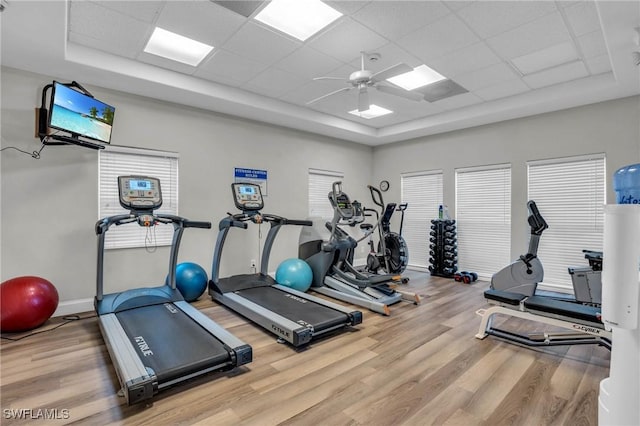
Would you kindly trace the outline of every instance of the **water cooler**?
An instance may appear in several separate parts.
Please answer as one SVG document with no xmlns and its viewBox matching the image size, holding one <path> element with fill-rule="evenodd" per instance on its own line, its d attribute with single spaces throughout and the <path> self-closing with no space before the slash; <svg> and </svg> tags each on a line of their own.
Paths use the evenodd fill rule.
<svg viewBox="0 0 640 426">
<path fill-rule="evenodd" d="M 640 166 L 634 165 L 618 170 L 614 178 L 614 185 L 617 195 L 618 204 L 605 206 L 604 251 L 602 278 L 602 315 L 604 323 L 612 329 L 612 346 L 609 376 L 600 383 L 598 419 L 601 426 L 640 425 L 640 262 L 640 173 Z"/>
</svg>

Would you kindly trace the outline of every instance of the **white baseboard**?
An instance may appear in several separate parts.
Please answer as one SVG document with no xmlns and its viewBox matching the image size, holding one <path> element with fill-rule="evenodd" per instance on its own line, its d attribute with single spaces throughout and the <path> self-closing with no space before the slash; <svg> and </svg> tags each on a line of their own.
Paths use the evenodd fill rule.
<svg viewBox="0 0 640 426">
<path fill-rule="evenodd" d="M 94 298 L 88 298 L 86 299 L 79 299 L 61 302 L 59 303 L 57 308 L 52 317 L 57 317 L 81 313 L 84 312 L 90 312 L 94 311 Z"/>
</svg>

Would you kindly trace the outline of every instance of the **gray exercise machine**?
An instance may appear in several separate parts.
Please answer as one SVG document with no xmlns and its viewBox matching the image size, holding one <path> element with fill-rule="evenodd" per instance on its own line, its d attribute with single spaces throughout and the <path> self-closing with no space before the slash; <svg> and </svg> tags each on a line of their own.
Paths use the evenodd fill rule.
<svg viewBox="0 0 640 426">
<path fill-rule="evenodd" d="M 534 201 L 529 201 L 527 205 L 529 212 L 528 222 L 531 229 L 528 252 L 492 276 L 491 283 L 491 289 L 513 292 L 522 294 L 526 296 L 530 296 L 534 294 L 538 283 L 542 281 L 544 277 L 544 272 L 542 264 L 537 256 L 540 237 L 548 225 L 540 213 Z"/>
<path fill-rule="evenodd" d="M 543 267 L 537 255 L 539 240 L 542 233 L 548 226 L 533 200 L 527 203 L 529 214 L 528 221 L 531 231 L 528 253 L 493 275 L 490 289 L 484 292 L 484 297 L 491 307 L 476 311 L 482 318 L 477 338 L 482 339 L 490 335 L 527 346 L 541 346 L 587 344 L 599 344 L 611 350 L 611 332 L 602 321 L 600 306 L 595 301 L 592 294 L 574 289 L 576 297 L 573 299 L 536 295 L 537 284 L 543 279 Z M 496 315 L 510 316 L 566 329 L 566 332 L 519 333 L 494 326 L 493 322 Z M 577 276 L 573 287 L 578 283 L 579 288 L 584 289 Z M 598 268 L 595 258 L 591 268 Z M 595 252 L 590 252 L 595 257 Z"/>
<path fill-rule="evenodd" d="M 390 305 L 403 301 L 409 301 L 415 304 L 421 303 L 418 294 L 398 290 L 397 286 L 401 283 L 401 277 L 397 275 L 385 275 L 369 274 L 358 271 L 350 262 L 350 257 L 358 242 L 339 226 L 348 225 L 353 226 L 364 219 L 362 212 L 357 212 L 348 195 L 342 191 L 342 182 L 334 182 L 328 197 L 334 211 L 333 220 L 323 225 L 322 221 L 316 221 L 313 226 L 303 228 L 300 235 L 298 256 L 309 264 L 313 272 L 312 290 L 330 297 L 368 308 L 372 311 L 386 315 L 390 314 Z M 323 226 L 331 233 L 327 241 L 323 238 Z"/>
<path fill-rule="evenodd" d="M 287 342 L 296 347 L 307 344 L 316 337 L 362 323 L 362 313 L 294 289 L 280 285 L 268 274 L 269 259 L 272 247 L 279 230 L 285 225 L 310 226 L 311 222 L 304 220 L 293 220 L 271 214 L 261 213 L 264 203 L 259 185 L 247 183 L 233 183 L 231 187 L 235 205 L 242 213 L 231 214 L 220 221 L 212 265 L 211 279 L 209 283 L 209 293 L 212 299 L 226 306 L 278 336 L 278 341 Z M 260 272 L 255 274 L 242 274 L 223 278 L 219 276 L 222 254 L 225 241 L 231 228 L 247 229 L 249 222 L 257 224 L 269 223 L 270 227 L 263 248 Z"/>
<path fill-rule="evenodd" d="M 529 212 L 528 222 L 531 230 L 528 252 L 492 276 L 490 289 L 521 294 L 525 296 L 532 296 L 536 294 L 538 283 L 542 282 L 544 277 L 543 265 L 537 255 L 540 238 L 544 230 L 548 229 L 548 224 L 541 215 L 534 201 L 529 201 L 527 205 Z M 568 271 L 572 279 L 574 294 L 573 298 L 558 296 L 561 300 L 596 306 L 601 305 L 602 283 L 601 285 L 602 252 L 583 250 L 590 267 L 569 267 Z"/>
<path fill-rule="evenodd" d="M 186 302 L 176 287 L 176 267 L 180 242 L 185 228 L 211 228 L 211 223 L 190 221 L 178 216 L 153 213 L 162 205 L 162 196 L 159 179 L 145 176 L 120 176 L 118 180 L 119 202 L 129 213 L 105 218 L 97 221 L 95 230 L 98 237 L 96 293 L 95 306 L 101 331 L 121 385 L 121 392 L 129 405 L 148 400 L 165 388 L 214 371 L 225 371 L 252 361 L 252 348 Z M 132 289 L 117 293 L 103 294 L 104 257 L 106 233 L 111 226 L 135 223 L 148 229 L 159 224 L 171 224 L 174 230 L 169 262 L 168 284 L 157 287 Z"/>
</svg>

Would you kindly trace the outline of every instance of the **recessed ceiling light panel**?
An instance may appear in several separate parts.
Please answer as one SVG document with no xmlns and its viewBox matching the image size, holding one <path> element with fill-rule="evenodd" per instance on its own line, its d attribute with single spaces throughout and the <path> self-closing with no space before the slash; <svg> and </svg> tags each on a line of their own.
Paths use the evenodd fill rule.
<svg viewBox="0 0 640 426">
<path fill-rule="evenodd" d="M 189 65 L 196 66 L 213 50 L 213 46 L 208 45 L 172 32 L 156 27 L 147 44 L 144 49 L 145 52 Z"/>
<path fill-rule="evenodd" d="M 378 117 L 393 113 L 393 111 L 387 109 L 376 105 L 375 104 L 371 104 L 368 110 L 359 112 L 357 109 L 348 112 L 351 114 L 367 119 L 377 118 Z"/>
<path fill-rule="evenodd" d="M 263 10 L 259 12 L 255 19 L 298 39 L 304 41 L 308 38 L 340 17 L 342 14 L 319 0 L 272 0 Z"/>
<path fill-rule="evenodd" d="M 431 84 L 445 79 L 447 78 L 425 65 L 420 65 L 412 71 L 387 79 L 392 83 L 407 90 L 411 90 Z"/>
</svg>

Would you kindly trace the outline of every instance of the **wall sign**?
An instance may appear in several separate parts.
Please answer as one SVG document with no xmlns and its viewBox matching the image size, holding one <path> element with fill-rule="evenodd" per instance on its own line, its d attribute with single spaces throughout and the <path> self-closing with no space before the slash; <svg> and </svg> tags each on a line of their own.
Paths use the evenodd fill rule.
<svg viewBox="0 0 640 426">
<path fill-rule="evenodd" d="M 263 196 L 267 196 L 267 170 L 252 169 L 244 168 L 240 168 L 236 167 L 234 170 L 234 174 L 235 182 L 241 182 L 257 184 L 261 187 L 261 191 Z"/>
</svg>

